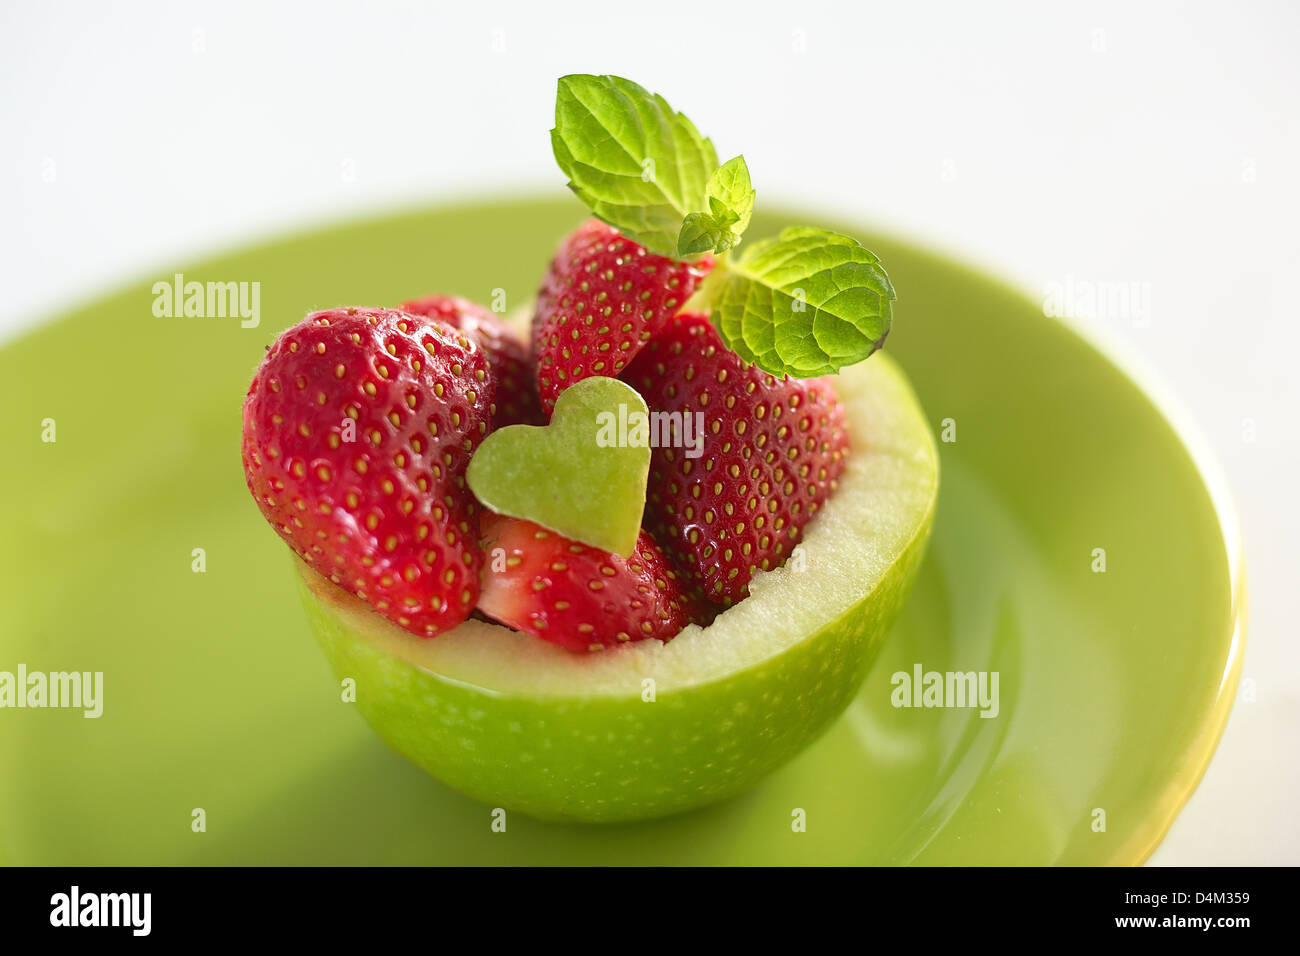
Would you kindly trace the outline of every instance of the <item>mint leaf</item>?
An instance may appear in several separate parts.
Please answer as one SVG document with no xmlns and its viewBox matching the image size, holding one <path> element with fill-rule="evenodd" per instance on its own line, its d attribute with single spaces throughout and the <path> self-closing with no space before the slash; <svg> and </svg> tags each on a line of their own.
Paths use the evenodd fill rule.
<svg viewBox="0 0 1300 956">
<path fill-rule="evenodd" d="M 750 217 L 753 193 L 743 159 L 738 157 L 719 169 L 716 150 L 685 116 L 673 110 L 665 99 L 622 77 L 575 74 L 559 79 L 552 144 L 556 161 L 569 179 L 568 185 L 596 216 L 661 256 L 680 256 L 733 246 Z M 683 234 L 692 252 L 679 251 Z"/>
<path fill-rule="evenodd" d="M 737 156 L 716 170 L 710 179 L 707 189 L 709 211 L 689 214 L 684 221 L 678 239 L 677 254 L 683 256 L 712 251 L 723 252 L 735 246 L 749 224 L 753 209 L 755 193 L 752 187 L 749 172 L 743 156 Z"/>
<path fill-rule="evenodd" d="M 727 346 L 745 360 L 775 375 L 805 378 L 831 374 L 863 360 L 882 345 L 891 325 L 894 289 L 877 256 L 850 237 L 815 228 L 797 227 L 784 230 L 778 237 L 754 243 L 736 262 L 720 261 L 699 290 L 700 301 L 711 310 L 713 322 Z"/>
<path fill-rule="evenodd" d="M 687 215 L 704 208 L 708 181 L 718 164 L 716 151 L 685 116 L 672 110 L 668 102 L 631 81 L 613 76 L 570 75 L 560 78 L 556 104 L 556 126 L 551 135 L 556 160 L 569 179 L 569 187 L 603 220 L 660 255 L 675 255 L 681 224 Z"/>
</svg>

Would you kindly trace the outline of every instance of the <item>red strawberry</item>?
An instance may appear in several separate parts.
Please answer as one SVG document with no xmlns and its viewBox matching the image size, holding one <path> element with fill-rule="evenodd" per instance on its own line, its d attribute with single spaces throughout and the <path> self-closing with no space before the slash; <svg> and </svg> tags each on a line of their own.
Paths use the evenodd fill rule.
<svg viewBox="0 0 1300 956">
<path fill-rule="evenodd" d="M 645 526 L 707 599 L 727 606 L 745 597 L 754 572 L 778 566 L 788 557 L 803 528 L 835 489 L 849 448 L 843 410 L 828 379 L 780 380 L 756 367 L 749 366 L 725 346 L 706 317 L 682 313 L 660 332 L 630 365 L 622 377 L 642 394 L 652 412 L 702 412 L 703 453 L 692 460 L 682 448 L 655 448 L 648 487 Z"/>
<path fill-rule="evenodd" d="M 533 324 L 534 348 L 542 406 L 548 417 L 559 394 L 570 385 L 592 375 L 618 376 L 643 346 L 681 308 L 714 262 L 710 256 L 692 264 L 653 254 L 608 225 L 595 219 L 585 222 L 561 244 L 540 289 Z"/>
<path fill-rule="evenodd" d="M 419 636 L 433 636 L 462 622 L 474 607 L 478 595 L 477 504 L 465 485 L 464 472 L 473 451 L 486 433 L 495 386 L 484 352 L 465 335 L 438 321 L 390 309 L 345 308 L 313 313 L 278 337 L 254 377 L 243 407 L 243 456 L 248 486 L 265 517 L 294 551 L 326 577 L 362 597 L 386 617 Z"/>
<path fill-rule="evenodd" d="M 530 522 L 483 512 L 481 544 L 485 560 L 479 610 L 503 624 L 574 651 L 594 651 L 626 642 L 652 638 L 667 642 L 689 623 L 691 606 L 668 562 L 648 534 L 642 531 L 633 555 L 627 559 L 573 541 Z"/>
<path fill-rule="evenodd" d="M 435 295 L 404 303 L 401 307 L 406 312 L 436 318 L 465 333 L 483 349 L 497 381 L 496 408 L 492 418 L 492 428 L 515 424 L 544 424 L 536 387 L 536 378 L 529 345 L 495 314 L 477 303 L 458 297 L 443 295 Z"/>
</svg>

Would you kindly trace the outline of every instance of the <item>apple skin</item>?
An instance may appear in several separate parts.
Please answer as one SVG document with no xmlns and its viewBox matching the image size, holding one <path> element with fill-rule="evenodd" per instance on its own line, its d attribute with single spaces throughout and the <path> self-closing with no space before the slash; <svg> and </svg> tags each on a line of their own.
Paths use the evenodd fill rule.
<svg viewBox="0 0 1300 956">
<path fill-rule="evenodd" d="M 712 803 L 742 792 L 793 757 L 829 727 L 853 699 L 902 603 L 924 547 L 919 538 L 874 590 L 871 598 L 773 661 L 720 681 L 659 693 L 651 703 L 638 696 L 615 698 L 502 696 L 490 690 L 449 680 L 375 647 L 318 599 L 304 579 L 301 585 L 309 621 L 337 677 L 356 679 L 357 705 L 368 722 L 391 747 L 451 787 L 481 801 L 547 821 L 626 821 L 667 815 Z"/>
<path fill-rule="evenodd" d="M 492 806 L 550 821 L 616 822 L 660 817 L 717 802 L 749 789 L 823 733 L 854 698 L 906 596 L 926 548 L 937 492 L 937 453 L 927 423 L 897 367 L 877 355 L 873 375 L 886 389 L 878 401 L 912 404 L 898 413 L 911 431 L 908 454 L 899 460 L 916 462 L 916 475 L 902 474 L 898 480 L 929 482 L 909 498 L 913 512 L 884 547 L 865 541 L 884 570 L 872 581 L 863 581 L 860 596 L 812 632 L 759 659 L 699 680 L 657 681 L 652 701 L 635 667 L 616 686 L 594 693 L 577 681 L 571 693 L 550 685 L 544 693 L 486 679 L 448 676 L 393 650 L 396 630 L 362 603 L 299 563 L 299 583 L 309 622 L 336 676 L 356 680 L 356 707 L 388 745 L 452 788 Z M 472 620 L 461 626 L 502 633 L 503 655 L 536 639 Z M 555 663 L 573 673 L 585 660 L 547 644 L 544 652 L 567 655 Z M 707 628 L 659 647 L 705 636 Z"/>
</svg>

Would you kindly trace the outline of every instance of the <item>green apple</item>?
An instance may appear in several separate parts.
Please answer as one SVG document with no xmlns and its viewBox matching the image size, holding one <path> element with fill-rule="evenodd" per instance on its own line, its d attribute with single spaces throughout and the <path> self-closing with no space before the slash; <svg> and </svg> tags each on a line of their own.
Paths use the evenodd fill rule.
<svg viewBox="0 0 1300 956">
<path fill-rule="evenodd" d="M 357 708 L 392 747 L 445 783 L 490 805 L 548 820 L 623 821 L 666 815 L 714 802 L 745 790 L 805 748 L 842 712 L 858 690 L 903 600 L 923 554 L 934 514 L 938 485 L 937 451 L 927 422 L 901 370 L 885 355 L 879 354 L 839 374 L 837 384 L 854 446 L 841 484 L 784 566 L 754 578 L 750 595 L 704 628 L 690 626 L 668 644 L 648 640 L 594 655 L 575 655 L 559 647 L 484 621 L 471 620 L 437 639 L 420 639 L 392 625 L 362 602 L 299 563 L 302 594 L 312 627 L 338 678 L 355 680 Z"/>
</svg>

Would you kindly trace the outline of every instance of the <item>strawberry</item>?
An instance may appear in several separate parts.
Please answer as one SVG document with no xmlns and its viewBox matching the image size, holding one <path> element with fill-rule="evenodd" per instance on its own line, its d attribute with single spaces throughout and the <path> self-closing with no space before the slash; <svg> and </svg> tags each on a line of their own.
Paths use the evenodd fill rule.
<svg viewBox="0 0 1300 956">
<path fill-rule="evenodd" d="M 642 531 L 633 555 L 627 559 L 571 540 L 530 522 L 483 512 L 481 545 L 485 560 L 479 610 L 503 624 L 574 651 L 595 651 L 622 643 L 652 638 L 667 642 L 689 623 L 692 606 L 662 552 L 646 532 Z"/>
<path fill-rule="evenodd" d="M 436 318 L 466 334 L 484 351 L 498 385 L 496 395 L 496 410 L 492 417 L 492 428 L 515 424 L 544 425 L 536 387 L 536 378 L 529 345 L 495 314 L 477 303 L 458 297 L 443 295 L 435 295 L 404 303 L 400 309 L 409 313 Z"/>
<path fill-rule="evenodd" d="M 333 582 L 357 594 L 387 618 L 419 636 L 433 636 L 461 623 L 473 609 L 478 593 L 477 507 L 463 476 L 472 453 L 486 433 L 496 385 L 482 348 L 442 321 L 390 309 L 339 308 L 310 314 L 276 339 L 254 377 L 243 406 L 243 457 L 247 484 L 264 516 L 298 555 Z"/>
<path fill-rule="evenodd" d="M 549 418 L 558 395 L 571 384 L 594 375 L 618 376 L 644 345 L 681 308 L 714 263 L 709 255 L 692 264 L 656 255 L 595 218 L 584 223 L 561 244 L 539 291 L 533 326 L 538 385 L 543 409 Z"/>
<path fill-rule="evenodd" d="M 746 596 L 753 573 L 778 566 L 788 557 L 803 528 L 835 489 L 850 446 L 843 411 L 829 379 L 781 379 L 748 364 L 726 348 L 706 316 L 682 313 L 649 342 L 621 377 L 641 393 L 652 412 L 702 412 L 703 453 L 692 460 L 682 448 L 660 447 L 653 451 L 644 524 L 683 572 L 708 600 L 727 606 Z"/>
</svg>

